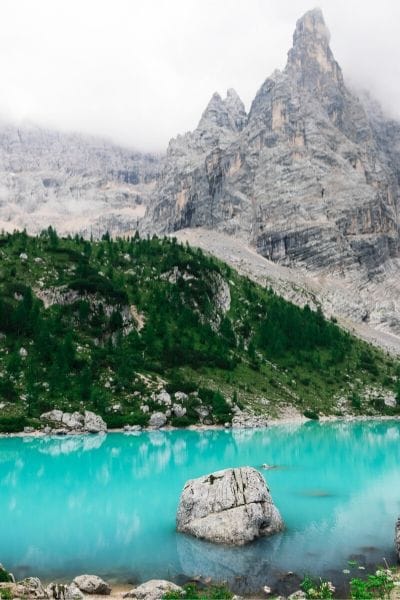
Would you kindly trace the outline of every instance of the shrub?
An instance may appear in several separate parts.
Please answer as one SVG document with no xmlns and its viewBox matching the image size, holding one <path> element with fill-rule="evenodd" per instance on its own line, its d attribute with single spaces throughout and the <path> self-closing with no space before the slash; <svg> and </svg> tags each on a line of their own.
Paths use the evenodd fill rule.
<svg viewBox="0 0 400 600">
<path fill-rule="evenodd" d="M 122 428 L 126 425 L 136 425 L 147 426 L 149 419 L 149 415 L 141 412 L 134 412 L 136 413 L 126 415 L 122 414 L 113 414 L 108 413 L 103 416 L 108 428 L 114 429 L 118 428 Z"/>
<path fill-rule="evenodd" d="M 384 598 L 389 596 L 390 591 L 394 588 L 393 575 L 389 569 L 379 569 L 373 574 L 369 575 L 365 580 L 357 578 L 350 579 L 350 594 L 352 600 L 369 600 L 375 598 Z"/>
<path fill-rule="evenodd" d="M 331 582 L 320 579 L 318 581 L 314 580 L 308 576 L 305 576 L 300 586 L 306 595 L 306 599 L 329 599 L 333 598 L 333 593 L 335 589 Z"/>
<path fill-rule="evenodd" d="M 215 421 L 219 423 L 231 422 L 232 418 L 232 411 L 230 405 L 226 401 L 223 395 L 219 392 L 206 388 L 200 388 L 198 393 L 202 401 L 210 407 Z"/>
<path fill-rule="evenodd" d="M 9 574 L 5 569 L 0 567 L 0 582 L 3 583 L 7 583 L 12 581 L 12 580 Z"/>
<path fill-rule="evenodd" d="M 163 600 L 178 600 L 184 598 L 187 600 L 231 600 L 234 596 L 225 585 L 214 585 L 200 590 L 194 583 L 189 583 L 184 586 L 184 592 L 170 591 L 163 595 Z"/>
<path fill-rule="evenodd" d="M 361 399 L 359 395 L 355 393 L 353 393 L 351 397 L 351 403 L 352 407 L 356 409 L 356 410 L 360 410 L 361 406 Z"/>
<path fill-rule="evenodd" d="M 319 420 L 319 416 L 318 413 L 312 410 L 308 409 L 306 409 L 303 413 L 306 418 L 314 420 Z"/>
<path fill-rule="evenodd" d="M 0 432 L 9 433 L 14 433 L 23 431 L 23 428 L 27 425 L 27 421 L 25 416 L 19 415 L 17 416 L 4 416 L 0 417 Z"/>
<path fill-rule="evenodd" d="M 171 424 L 175 427 L 187 427 L 196 423 L 198 419 L 194 417 L 186 415 L 179 417 L 173 417 L 171 420 Z"/>
</svg>

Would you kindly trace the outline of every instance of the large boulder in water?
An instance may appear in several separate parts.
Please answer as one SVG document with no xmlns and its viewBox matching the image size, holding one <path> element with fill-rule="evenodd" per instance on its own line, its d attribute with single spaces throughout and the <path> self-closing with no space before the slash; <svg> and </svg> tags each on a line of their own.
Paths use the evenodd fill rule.
<svg viewBox="0 0 400 600">
<path fill-rule="evenodd" d="M 177 530 L 204 539 L 218 543 L 232 545 L 242 545 L 262 536 L 268 536 L 280 531 L 285 527 L 279 512 L 273 503 L 269 490 L 262 476 L 256 469 L 249 467 L 241 467 L 219 471 L 187 482 L 182 492 L 177 513 Z"/>
<path fill-rule="evenodd" d="M 395 547 L 398 561 L 400 562 L 400 517 L 399 517 L 396 523 L 395 530 Z"/>
</svg>

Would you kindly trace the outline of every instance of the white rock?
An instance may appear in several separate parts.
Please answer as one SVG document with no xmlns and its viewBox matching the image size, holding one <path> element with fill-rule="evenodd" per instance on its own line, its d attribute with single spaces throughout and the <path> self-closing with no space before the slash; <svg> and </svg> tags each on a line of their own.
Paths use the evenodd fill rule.
<svg viewBox="0 0 400 600">
<path fill-rule="evenodd" d="M 124 431 L 131 432 L 138 432 L 142 430 L 142 427 L 139 425 L 125 425 L 124 427 Z"/>
<path fill-rule="evenodd" d="M 26 261 L 28 259 L 28 255 L 25 253 L 20 253 L 19 257 L 21 261 Z"/>
<path fill-rule="evenodd" d="M 171 582 L 164 580 L 150 580 L 132 589 L 131 591 L 124 595 L 124 598 L 133 598 L 139 600 L 160 600 L 168 591 L 179 592 L 183 592 L 183 589 L 179 586 Z"/>
<path fill-rule="evenodd" d="M 23 358 L 27 357 L 28 353 L 28 351 L 23 347 L 21 347 L 19 351 L 19 355 Z"/>
<path fill-rule="evenodd" d="M 86 410 L 84 414 L 84 429 L 90 433 L 94 433 L 103 432 L 107 430 L 107 426 L 105 422 L 102 417 L 90 411 Z"/>
<path fill-rule="evenodd" d="M 160 404 L 163 404 L 167 406 L 170 406 L 172 402 L 171 401 L 171 397 L 169 393 L 164 390 L 163 389 L 160 393 L 155 395 L 155 401 Z"/>
<path fill-rule="evenodd" d="M 186 408 L 180 405 L 181 404 L 174 403 L 172 407 L 172 411 L 176 417 L 183 417 L 186 413 Z"/>
<path fill-rule="evenodd" d="M 188 395 L 183 392 L 182 392 L 179 391 L 174 394 L 176 401 L 181 403 L 187 401 L 188 397 Z"/>
<path fill-rule="evenodd" d="M 52 409 L 54 410 L 41 414 L 40 419 L 43 420 L 60 423 L 62 421 L 63 413 L 62 411 L 57 409 Z"/>
<path fill-rule="evenodd" d="M 199 416 L 200 420 L 201 420 L 209 416 L 210 413 L 208 409 L 204 407 L 197 407 L 196 406 L 195 411 Z"/>
<path fill-rule="evenodd" d="M 177 513 L 177 527 L 178 531 L 190 534 L 210 541 L 232 545 L 243 545 L 259 537 L 273 534 L 282 530 L 284 525 L 278 510 L 274 505 L 269 491 L 261 474 L 253 468 L 249 467 L 222 470 L 187 482 L 182 492 Z"/>
<path fill-rule="evenodd" d="M 28 577 L 23 580 L 18 582 L 16 586 L 16 590 L 17 597 L 23 597 L 34 598 L 38 599 L 47 598 L 47 594 L 39 578 L 35 577 Z"/>
<path fill-rule="evenodd" d="M 61 422 L 64 425 L 69 429 L 82 429 L 84 419 L 82 415 L 78 412 L 70 413 L 67 412 L 63 413 Z"/>
<path fill-rule="evenodd" d="M 105 595 L 109 595 L 111 592 L 111 588 L 106 582 L 96 575 L 92 575 L 84 574 L 85 575 L 78 576 L 74 578 L 73 583 L 83 592 L 88 594 Z"/>
<path fill-rule="evenodd" d="M 157 427 L 157 428 L 161 427 L 165 425 L 167 421 L 167 418 L 164 413 L 159 412 L 155 412 L 150 416 L 149 425 L 152 427 Z"/>
</svg>

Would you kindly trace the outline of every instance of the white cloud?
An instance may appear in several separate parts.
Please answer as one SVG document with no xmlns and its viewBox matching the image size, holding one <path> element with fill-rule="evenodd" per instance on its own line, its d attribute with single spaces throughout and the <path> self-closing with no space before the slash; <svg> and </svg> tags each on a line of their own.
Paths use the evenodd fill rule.
<svg viewBox="0 0 400 600">
<path fill-rule="evenodd" d="M 116 0 L 2 0 L 0 8 L 0 114 L 17 119 L 27 119 L 49 126 L 83 131 L 112 137 L 119 142 L 139 148 L 163 150 L 171 136 L 195 127 L 206 104 L 214 91 L 222 93 L 230 86 L 236 89 L 248 107 L 261 83 L 276 68 L 283 68 L 296 20 L 313 5 L 306 0 Z M 346 79 L 372 90 L 388 110 L 400 117 L 400 40 L 397 29 L 400 18 L 400 4 L 395 0 L 382 0 L 378 3 L 365 0 L 321 0 L 320 4 L 331 32 L 332 48 L 344 71 Z"/>
</svg>

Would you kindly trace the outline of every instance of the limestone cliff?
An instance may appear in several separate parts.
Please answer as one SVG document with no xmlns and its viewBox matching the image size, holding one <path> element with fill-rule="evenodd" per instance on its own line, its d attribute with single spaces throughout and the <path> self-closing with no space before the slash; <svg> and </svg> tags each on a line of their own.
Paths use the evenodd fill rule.
<svg viewBox="0 0 400 600">
<path fill-rule="evenodd" d="M 397 305 L 399 290 L 399 236 L 398 219 L 400 160 L 400 124 L 386 120 L 380 109 L 369 99 L 360 99 L 346 86 L 340 66 L 335 60 L 329 45 L 329 34 L 320 9 L 313 9 L 298 20 L 285 70 L 274 72 L 260 87 L 247 116 L 237 95 L 231 89 L 225 100 L 214 94 L 195 131 L 170 141 L 162 172 L 143 223 L 143 229 L 165 233 L 188 227 L 204 227 L 232 234 L 253 245 L 261 255 L 283 265 L 301 267 L 318 277 L 326 276 L 344 279 L 364 304 L 363 319 L 399 332 L 400 312 Z"/>
</svg>

